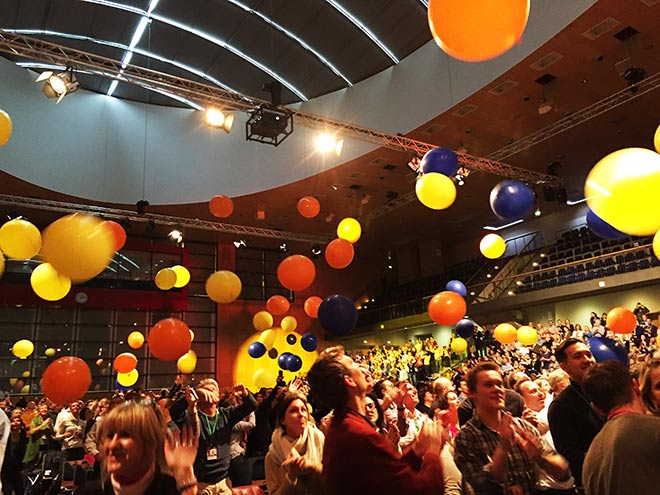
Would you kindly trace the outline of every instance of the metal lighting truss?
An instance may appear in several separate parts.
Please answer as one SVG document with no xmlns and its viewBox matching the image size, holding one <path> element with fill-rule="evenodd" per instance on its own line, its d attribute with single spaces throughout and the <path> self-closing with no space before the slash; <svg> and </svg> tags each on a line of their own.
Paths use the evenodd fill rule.
<svg viewBox="0 0 660 495">
<path fill-rule="evenodd" d="M 0 51 L 31 60 L 43 61 L 53 64 L 88 70 L 100 76 L 148 88 L 156 89 L 190 99 L 217 105 L 225 109 L 250 113 L 261 107 L 271 105 L 267 101 L 234 93 L 220 88 L 133 65 L 128 65 L 122 69 L 120 62 L 107 58 L 44 41 L 36 38 L 7 32 L 0 32 Z M 343 137 L 369 142 L 388 148 L 422 155 L 437 146 L 405 137 L 360 126 L 352 123 L 287 108 L 292 113 L 297 125 L 301 125 L 313 129 L 333 129 L 340 132 Z M 557 186 L 561 185 L 561 178 L 516 167 L 486 158 L 475 157 L 463 152 L 456 152 L 463 167 L 473 171 L 479 170 L 530 183 Z"/>
<path fill-rule="evenodd" d="M 198 229 L 242 236 L 258 237 L 276 239 L 284 241 L 296 241 L 314 244 L 324 244 L 330 241 L 329 237 L 319 236 L 237 225 L 180 217 L 148 213 L 139 215 L 132 211 L 103 207 L 32 198 L 29 198 L 0 194 L 0 203 L 15 207 L 30 208 L 69 213 L 83 213 L 102 216 L 107 219 L 127 219 L 134 222 L 142 222 L 146 223 L 153 221 L 157 224 Z"/>
</svg>

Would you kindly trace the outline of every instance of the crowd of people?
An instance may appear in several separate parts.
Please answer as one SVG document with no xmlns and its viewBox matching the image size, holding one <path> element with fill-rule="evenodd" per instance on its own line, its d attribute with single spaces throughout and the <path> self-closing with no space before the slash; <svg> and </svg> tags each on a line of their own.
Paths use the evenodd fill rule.
<svg viewBox="0 0 660 495">
<path fill-rule="evenodd" d="M 79 495 L 227 495 L 240 487 L 265 478 L 265 487 L 271 495 L 398 494 L 534 494 L 539 495 L 655 493 L 660 472 L 655 464 L 660 451 L 660 365 L 656 342 L 657 330 L 644 313 L 639 315 L 639 330 L 626 341 L 632 365 L 614 361 L 596 363 L 582 329 L 566 320 L 540 327 L 536 346 L 500 345 L 484 330 L 484 349 L 473 345 L 467 359 L 457 361 L 431 338 L 399 348 L 377 348 L 369 352 L 348 354 L 341 346 L 325 349 L 306 375 L 287 384 L 279 380 L 272 388 L 250 391 L 240 384 L 224 392 L 214 379 L 203 379 L 195 388 L 182 383 L 158 392 L 135 391 L 60 407 L 45 399 L 12 404 L 6 399 L 0 406 L 9 417 L 1 476 L 4 495 L 42 495 L 59 493 L 63 464 L 82 463 L 87 482 L 77 487 Z M 606 336 L 605 326 L 596 315 L 588 331 Z"/>
</svg>

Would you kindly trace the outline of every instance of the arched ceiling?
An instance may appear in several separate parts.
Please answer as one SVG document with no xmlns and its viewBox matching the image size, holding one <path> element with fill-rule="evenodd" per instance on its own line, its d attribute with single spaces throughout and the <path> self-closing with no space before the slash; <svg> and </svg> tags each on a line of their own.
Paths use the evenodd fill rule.
<svg viewBox="0 0 660 495">
<path fill-rule="evenodd" d="M 660 66 L 660 0 L 600 0 L 541 47 L 471 96 L 414 129 L 408 136 L 424 142 L 464 150 L 475 156 L 492 156 L 523 169 L 547 172 L 549 164 L 556 162 L 570 199 L 580 199 L 585 174 L 596 161 L 611 151 L 628 146 L 651 147 L 654 129 L 660 124 L 658 81 Z M 483 226 L 495 220 L 488 206 L 488 191 L 502 178 L 484 173 L 474 173 L 459 190 L 456 203 L 446 211 L 433 212 L 415 201 L 398 201 L 413 191 L 415 176 L 408 167 L 410 154 L 381 147 L 340 166 L 282 187 L 236 198 L 231 223 L 323 235 L 331 234 L 338 219 L 350 215 L 365 220 L 366 233 L 359 247 L 380 252 L 388 245 L 437 239 L 448 245 L 483 233 Z M 222 36 L 271 66 L 310 98 L 344 87 L 348 84 L 296 42 L 255 15 L 222 0 L 177 2 L 161 0 L 155 11 L 202 29 L 224 25 Z M 354 83 L 395 63 L 383 51 L 327 2 L 280 1 L 246 2 L 250 7 L 299 34 Z M 0 3 L 0 18 L 15 29 L 49 29 L 107 39 L 129 46 L 140 15 L 90 2 L 36 0 L 30 3 L 11 0 Z M 245 94 L 267 99 L 260 86 L 273 79 L 218 45 L 155 20 L 151 27 L 151 51 L 180 62 L 192 64 Z M 410 0 L 388 1 L 342 0 L 342 4 L 364 19 L 365 25 L 389 45 L 399 59 L 430 39 L 421 2 Z M 76 200 L 1 174 L 0 191 L 71 201 Z M 205 203 L 153 207 L 152 212 L 212 220 Z M 126 50 L 90 42 L 58 38 L 53 41 L 121 60 Z M 321 200 L 322 214 L 312 221 L 303 219 L 294 211 L 297 198 L 312 193 Z M 628 68 L 642 68 L 651 82 L 642 90 L 624 77 Z M 144 98 L 144 91 L 119 84 L 116 95 L 128 98 Z M 543 191 L 537 191 L 543 212 L 565 208 L 564 202 L 543 201 Z M 90 89 L 105 92 L 109 83 L 92 79 L 83 81 Z M 193 80 L 196 76 L 168 65 L 167 71 Z M 150 103 L 172 104 L 172 100 L 152 94 Z M 284 103 L 301 100 L 288 89 L 283 94 Z M 149 2 L 124 2 L 144 12 Z M 265 207 L 266 220 L 255 220 L 255 212 Z M 538 136 L 527 148 L 518 145 L 534 134 Z M 165 65 L 151 58 L 150 66 L 165 71 Z M 146 47 L 146 34 L 138 47 Z"/>
</svg>

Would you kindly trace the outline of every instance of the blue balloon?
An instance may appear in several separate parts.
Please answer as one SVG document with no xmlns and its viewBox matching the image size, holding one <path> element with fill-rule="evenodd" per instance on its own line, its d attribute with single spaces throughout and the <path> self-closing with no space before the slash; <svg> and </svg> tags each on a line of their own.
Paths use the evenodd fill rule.
<svg viewBox="0 0 660 495">
<path fill-rule="evenodd" d="M 302 360 L 299 356 L 291 354 L 287 359 L 287 369 L 290 371 L 295 372 L 300 370 L 302 366 Z"/>
<path fill-rule="evenodd" d="M 266 353 L 266 348 L 264 344 L 260 342 L 255 342 L 251 344 L 250 344 L 248 348 L 248 354 L 253 358 L 258 358 L 262 356 Z"/>
<path fill-rule="evenodd" d="M 451 177 L 455 174 L 458 168 L 458 157 L 452 150 L 440 147 L 431 150 L 426 153 L 421 160 L 420 165 L 421 172 L 425 174 L 435 172 Z"/>
<path fill-rule="evenodd" d="M 287 361 L 290 356 L 292 356 L 292 354 L 288 352 L 283 352 L 278 358 L 278 366 L 283 370 L 287 370 Z"/>
<path fill-rule="evenodd" d="M 510 180 L 500 181 L 491 191 L 490 196 L 490 205 L 492 210 L 500 219 L 512 221 L 521 219 L 528 215 L 534 206 L 534 194 L 530 187 L 520 181 Z"/>
<path fill-rule="evenodd" d="M 467 291 L 465 286 L 461 281 L 457 280 L 450 280 L 446 285 L 446 290 L 454 292 L 459 294 L 464 297 L 467 295 Z"/>
<path fill-rule="evenodd" d="M 127 392 L 127 391 L 131 390 L 132 387 L 130 386 L 124 386 L 121 384 L 116 380 L 115 383 L 115 389 L 123 392 Z"/>
<path fill-rule="evenodd" d="M 618 230 L 603 220 L 589 209 L 587 213 L 586 220 L 588 226 L 592 232 L 605 239 L 619 239 L 628 235 Z"/>
<path fill-rule="evenodd" d="M 455 327 L 456 332 L 460 337 L 464 338 L 468 338 L 474 335 L 475 325 L 473 321 L 467 318 L 463 318 L 457 323 Z"/>
<path fill-rule="evenodd" d="M 354 329 L 358 318 L 358 313 L 352 300 L 343 295 L 333 295 L 326 298 L 320 305 L 318 311 L 318 319 L 322 327 L 329 333 L 335 336 L 344 336 Z"/>
<path fill-rule="evenodd" d="M 305 333 L 301 338 L 301 345 L 305 351 L 312 352 L 316 350 L 318 346 L 318 342 L 316 337 L 310 333 Z"/>
<path fill-rule="evenodd" d="M 592 354 L 597 362 L 601 362 L 609 360 L 618 360 L 626 366 L 629 366 L 629 359 L 626 349 L 615 341 L 607 337 L 593 337 L 588 340 L 588 345 Z"/>
</svg>

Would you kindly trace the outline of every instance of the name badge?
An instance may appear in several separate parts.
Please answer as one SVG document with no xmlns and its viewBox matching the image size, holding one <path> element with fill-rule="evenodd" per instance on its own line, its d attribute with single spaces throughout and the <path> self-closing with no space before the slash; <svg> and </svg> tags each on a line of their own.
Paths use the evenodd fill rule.
<svg viewBox="0 0 660 495">
<path fill-rule="evenodd" d="M 217 447 L 209 447 L 207 450 L 207 460 L 211 461 L 212 460 L 217 460 L 218 458 L 218 452 Z"/>
</svg>

